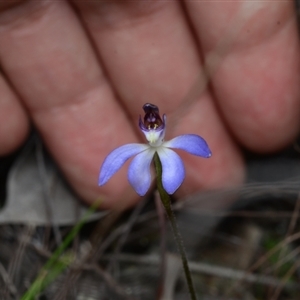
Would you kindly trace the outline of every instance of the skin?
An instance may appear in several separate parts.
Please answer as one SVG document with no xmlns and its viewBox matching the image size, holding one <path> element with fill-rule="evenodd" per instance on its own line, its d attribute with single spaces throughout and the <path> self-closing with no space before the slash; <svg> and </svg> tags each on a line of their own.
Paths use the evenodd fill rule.
<svg viewBox="0 0 300 300">
<path fill-rule="evenodd" d="M 0 156 L 10 153 L 24 142 L 31 124 L 38 129 L 47 146 L 71 185 L 82 199 L 90 203 L 101 197 L 103 208 L 121 209 L 140 201 L 126 179 L 128 163 L 104 186 L 99 188 L 97 184 L 99 169 L 106 155 L 116 147 L 128 143 L 145 141 L 138 129 L 138 115 L 143 114 L 142 105 L 147 102 L 158 105 L 161 113 L 166 113 L 168 120 L 167 139 L 183 133 L 197 133 L 207 140 L 213 154 L 210 159 L 203 159 L 182 153 L 186 168 L 186 180 L 177 193 L 178 197 L 200 190 L 234 186 L 240 184 L 244 177 L 244 164 L 239 147 L 262 153 L 274 152 L 289 144 L 298 134 L 300 118 L 299 83 L 299 46 L 294 1 L 210 1 L 72 1 L 41 1 L 0 1 L 0 60 L 1 64 L 0 83 Z M 205 86 L 203 78 L 204 60 L 209 74 L 209 84 Z M 196 88 L 198 92 L 188 96 Z"/>
</svg>

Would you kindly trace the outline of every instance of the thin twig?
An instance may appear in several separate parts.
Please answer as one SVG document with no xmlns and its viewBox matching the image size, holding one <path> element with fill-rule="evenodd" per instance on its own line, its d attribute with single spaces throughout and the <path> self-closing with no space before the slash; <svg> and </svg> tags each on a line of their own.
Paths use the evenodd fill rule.
<svg viewBox="0 0 300 300">
<path fill-rule="evenodd" d="M 123 227 L 123 231 L 120 233 L 120 237 L 114 250 L 114 254 L 117 256 L 121 251 L 121 250 L 126 242 L 126 241 L 131 230 L 137 219 L 140 214 L 146 203 L 146 198 L 143 198 L 136 206 L 130 216 L 126 227 Z M 111 265 L 114 271 L 114 277 L 117 278 L 119 277 L 116 261 L 115 259 L 111 261 Z M 110 266 L 109 265 L 108 270 L 110 270 Z"/>
<path fill-rule="evenodd" d="M 300 239 L 300 232 L 296 232 L 298 233 L 292 235 L 288 237 L 284 240 L 276 245 L 274 248 L 269 251 L 259 259 L 245 272 L 245 276 L 248 275 L 249 275 L 258 268 L 283 247 L 296 240 Z M 243 278 L 241 278 L 233 284 L 233 286 L 229 289 L 232 290 L 238 285 L 241 284 L 241 281 L 246 280 L 245 277 Z"/>
<path fill-rule="evenodd" d="M 300 202 L 300 194 L 298 194 L 297 200 L 295 206 L 289 226 L 286 236 L 290 236 L 293 232 L 295 228 L 297 221 L 298 217 L 299 219 Z"/>
<path fill-rule="evenodd" d="M 269 276 L 254 274 L 248 272 L 214 265 L 210 264 L 189 261 L 190 270 L 194 273 L 199 273 L 206 274 L 210 276 L 214 276 L 232 279 L 235 280 L 244 281 L 250 283 L 258 283 L 264 285 L 273 286 L 277 286 L 282 282 L 276 278 Z M 160 263 L 160 259 L 158 255 L 139 255 L 125 254 L 121 254 L 116 258 L 120 261 L 131 263 L 136 263 L 153 265 L 157 265 Z M 288 287 L 295 289 L 300 290 L 300 285 L 292 283 L 288 283 Z M 111 259 L 111 255 L 105 255 L 102 258 L 103 260 L 107 260 Z"/>
<path fill-rule="evenodd" d="M 284 277 L 276 287 L 275 291 L 272 297 L 271 298 L 272 300 L 276 300 L 279 296 L 284 286 L 288 281 L 292 275 L 292 274 L 296 272 L 300 265 L 300 260 L 298 260 L 287 272 Z"/>
<path fill-rule="evenodd" d="M 12 295 L 17 296 L 17 289 L 13 282 L 12 281 L 10 276 L 7 272 L 1 262 L 0 264 L 0 274 L 2 278 L 4 283 L 5 283 L 7 288 Z"/>
</svg>

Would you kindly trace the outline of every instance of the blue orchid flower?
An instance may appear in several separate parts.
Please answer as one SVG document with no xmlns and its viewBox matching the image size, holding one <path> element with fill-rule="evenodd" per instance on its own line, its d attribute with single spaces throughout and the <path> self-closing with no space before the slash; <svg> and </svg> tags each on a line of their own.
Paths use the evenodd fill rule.
<svg viewBox="0 0 300 300">
<path fill-rule="evenodd" d="M 139 196 L 144 196 L 148 190 L 152 181 L 151 176 L 150 165 L 156 151 L 160 159 L 162 166 L 162 183 L 164 188 L 168 194 L 173 194 L 179 187 L 182 183 L 185 177 L 185 170 L 183 162 L 177 153 L 169 148 L 184 150 L 191 154 L 202 157 L 207 158 L 211 157 L 211 152 L 205 140 L 200 136 L 193 134 L 187 134 L 179 136 L 165 142 L 164 140 L 166 125 L 166 117 L 165 113 L 161 119 L 158 107 L 148 103 L 143 106 L 145 112 L 144 121 L 139 117 L 139 126 L 149 143 L 145 144 L 134 143 L 121 146 L 112 151 L 105 159 L 101 168 L 99 178 L 99 185 L 102 186 L 118 171 L 129 158 L 134 157 L 128 169 L 128 178 L 129 182 L 135 190 Z"/>
</svg>

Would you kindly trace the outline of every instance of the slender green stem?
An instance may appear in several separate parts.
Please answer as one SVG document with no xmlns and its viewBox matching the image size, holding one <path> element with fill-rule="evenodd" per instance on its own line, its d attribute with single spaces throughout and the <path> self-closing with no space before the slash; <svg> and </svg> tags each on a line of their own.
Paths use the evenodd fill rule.
<svg viewBox="0 0 300 300">
<path fill-rule="evenodd" d="M 62 243 L 55 251 L 43 267 L 35 280 L 28 289 L 22 297 L 21 300 L 31 300 L 36 299 L 37 295 L 42 292 L 45 288 L 59 276 L 75 259 L 72 254 L 64 252 L 70 244 L 86 222 L 88 218 L 99 206 L 101 200 L 99 199 L 93 203 L 83 217 L 73 228 L 66 237 Z"/>
<path fill-rule="evenodd" d="M 172 208 L 169 194 L 164 190 L 162 183 L 162 166 L 159 157 L 157 153 L 155 153 L 154 158 L 155 167 L 156 171 L 157 183 L 157 188 L 160 194 L 161 199 L 166 211 L 168 217 L 170 221 L 174 236 L 179 251 L 181 256 L 183 267 L 185 274 L 190 295 L 192 300 L 197 300 L 195 291 L 192 280 L 191 274 L 189 268 L 183 243 L 182 238 L 179 231 L 176 220 L 175 215 Z"/>
</svg>

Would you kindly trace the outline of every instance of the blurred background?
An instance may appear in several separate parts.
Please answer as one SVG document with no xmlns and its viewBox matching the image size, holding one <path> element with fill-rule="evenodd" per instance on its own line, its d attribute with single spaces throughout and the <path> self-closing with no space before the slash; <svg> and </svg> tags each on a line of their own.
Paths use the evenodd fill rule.
<svg viewBox="0 0 300 300">
<path fill-rule="evenodd" d="M 44 300 L 63 299 L 80 300 L 107 299 L 180 300 L 189 298 L 180 258 L 167 220 L 158 210 L 159 199 L 155 191 L 133 208 L 123 212 L 98 211 L 85 205 L 69 187 L 45 147 L 37 132 L 33 129 L 26 143 L 16 152 L 0 159 L 0 299 L 37 299 Z M 250 299 L 299 299 L 300 291 L 300 225 L 299 221 L 300 203 L 300 138 L 280 152 L 270 155 L 258 155 L 245 151 L 244 155 L 247 165 L 247 177 L 244 186 L 235 189 L 204 192 L 192 195 L 173 203 L 189 262 L 198 298 L 208 300 Z M 219 203 L 232 203 L 231 207 L 224 207 Z"/>
</svg>

